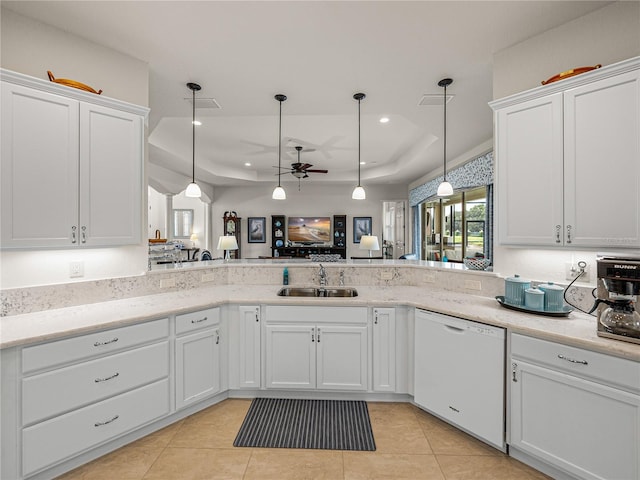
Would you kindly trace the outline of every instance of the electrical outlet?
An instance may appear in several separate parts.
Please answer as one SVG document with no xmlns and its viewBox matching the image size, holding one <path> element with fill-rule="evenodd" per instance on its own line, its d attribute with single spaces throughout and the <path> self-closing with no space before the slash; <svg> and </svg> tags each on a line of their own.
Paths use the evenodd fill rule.
<svg viewBox="0 0 640 480">
<path fill-rule="evenodd" d="M 422 281 L 425 283 L 435 283 L 436 280 L 434 272 L 424 272 L 423 275 Z"/>
<path fill-rule="evenodd" d="M 381 271 L 380 274 L 380 278 L 383 280 L 392 280 L 393 278 L 393 272 L 391 271 Z"/>
<path fill-rule="evenodd" d="M 176 279 L 173 277 L 170 278 L 160 279 L 160 288 L 168 288 L 175 287 L 176 285 Z"/>
<path fill-rule="evenodd" d="M 215 276 L 214 273 L 205 273 L 207 274 L 203 274 L 201 278 L 201 282 L 210 282 L 215 280 Z"/>
<path fill-rule="evenodd" d="M 69 274 L 70 278 L 76 278 L 83 277 L 84 275 L 84 265 L 82 261 L 74 261 L 70 262 L 70 267 Z"/>
<path fill-rule="evenodd" d="M 475 280 L 465 280 L 464 283 L 464 288 L 470 290 L 476 290 L 480 291 L 481 289 L 481 281 Z"/>
<path fill-rule="evenodd" d="M 589 272 L 588 265 L 582 261 L 574 263 L 569 262 L 565 263 L 565 278 L 570 281 L 575 279 L 581 272 L 582 269 L 584 272 L 580 277 L 578 281 L 583 282 L 587 282 L 589 279 Z"/>
</svg>

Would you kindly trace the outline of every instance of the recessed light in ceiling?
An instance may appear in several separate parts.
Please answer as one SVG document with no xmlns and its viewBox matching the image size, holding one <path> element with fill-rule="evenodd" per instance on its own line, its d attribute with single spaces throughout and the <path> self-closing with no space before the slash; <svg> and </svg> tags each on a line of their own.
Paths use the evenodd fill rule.
<svg viewBox="0 0 640 480">
<path fill-rule="evenodd" d="M 425 94 L 418 103 L 419 106 L 443 106 L 443 94 Z M 455 95 L 447 94 L 446 97 L 446 103 L 448 103 L 452 100 Z"/>
<path fill-rule="evenodd" d="M 379 120 L 380 123 L 384 124 L 388 123 L 390 119 L 388 118 L 390 117 L 381 117 Z"/>
<path fill-rule="evenodd" d="M 244 166 L 249 167 L 251 166 L 251 163 L 250 162 L 246 162 L 245 161 Z"/>
<path fill-rule="evenodd" d="M 360 165 L 364 165 L 367 163 L 365 161 L 361 161 L 360 164 Z"/>
<path fill-rule="evenodd" d="M 197 120 L 193 120 L 195 121 L 192 121 L 192 124 L 196 126 L 200 126 L 203 124 L 199 121 Z"/>
</svg>

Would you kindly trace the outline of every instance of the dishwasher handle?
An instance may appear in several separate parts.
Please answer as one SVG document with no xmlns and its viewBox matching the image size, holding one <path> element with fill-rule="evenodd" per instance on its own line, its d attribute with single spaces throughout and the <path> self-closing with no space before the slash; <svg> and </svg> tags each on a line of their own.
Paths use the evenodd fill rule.
<svg viewBox="0 0 640 480">
<path fill-rule="evenodd" d="M 462 334 L 466 332 L 465 331 L 466 329 L 455 326 L 450 325 L 446 324 L 443 324 L 444 328 L 450 331 L 458 334 Z"/>
</svg>

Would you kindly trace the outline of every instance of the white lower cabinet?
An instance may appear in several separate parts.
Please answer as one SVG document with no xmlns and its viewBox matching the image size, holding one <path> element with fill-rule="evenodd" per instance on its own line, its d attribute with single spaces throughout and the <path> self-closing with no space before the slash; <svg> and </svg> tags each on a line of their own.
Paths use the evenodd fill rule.
<svg viewBox="0 0 640 480">
<path fill-rule="evenodd" d="M 176 408 L 180 409 L 202 399 L 220 392 L 221 388 L 221 359 L 220 355 L 221 347 L 220 316 L 219 307 L 176 316 L 176 334 L 181 336 L 176 337 L 176 361 L 175 365 L 176 395 Z"/>
<path fill-rule="evenodd" d="M 267 311 L 265 331 L 265 367 L 266 387 L 276 389 L 314 389 L 360 391 L 368 389 L 368 361 L 367 309 L 358 307 L 291 307 L 267 306 Z"/>
<path fill-rule="evenodd" d="M 640 363 L 634 362 L 564 345 L 515 334 L 512 335 L 510 425 L 510 447 L 548 464 L 575 478 L 593 480 L 640 480 Z"/>
<path fill-rule="evenodd" d="M 261 314 L 259 304 L 250 306 L 230 306 L 229 337 L 229 353 L 230 357 L 229 366 L 229 385 L 231 389 L 259 389 L 261 385 Z"/>
<path fill-rule="evenodd" d="M 414 399 L 417 404 L 499 448 L 504 449 L 504 386 L 505 334 L 503 329 L 432 312 L 417 310 L 415 321 L 415 358 Z"/>
<path fill-rule="evenodd" d="M 396 392 L 396 308 L 373 308 L 373 326 L 372 330 L 373 344 L 372 349 L 373 357 L 373 390 L 381 392 Z"/>
</svg>

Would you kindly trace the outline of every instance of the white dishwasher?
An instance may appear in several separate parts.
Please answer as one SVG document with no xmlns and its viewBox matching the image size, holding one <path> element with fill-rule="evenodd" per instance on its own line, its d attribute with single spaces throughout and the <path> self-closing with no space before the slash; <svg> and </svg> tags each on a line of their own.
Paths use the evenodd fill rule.
<svg viewBox="0 0 640 480">
<path fill-rule="evenodd" d="M 505 450 L 504 429 L 505 329 L 428 311 L 416 309 L 415 324 L 415 358 L 414 399 L 416 404 L 500 449 Z"/>
</svg>

